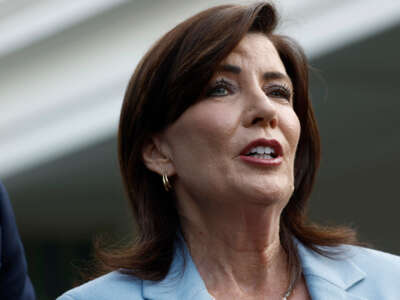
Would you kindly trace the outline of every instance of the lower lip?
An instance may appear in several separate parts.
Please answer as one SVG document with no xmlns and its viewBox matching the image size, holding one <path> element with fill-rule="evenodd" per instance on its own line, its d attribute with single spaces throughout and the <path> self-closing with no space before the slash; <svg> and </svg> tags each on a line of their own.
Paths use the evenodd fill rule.
<svg viewBox="0 0 400 300">
<path fill-rule="evenodd" d="M 268 159 L 262 159 L 250 156 L 240 155 L 240 157 L 243 161 L 254 164 L 268 166 L 276 166 L 281 164 L 282 162 L 282 156 L 276 157 L 278 158 Z"/>
</svg>

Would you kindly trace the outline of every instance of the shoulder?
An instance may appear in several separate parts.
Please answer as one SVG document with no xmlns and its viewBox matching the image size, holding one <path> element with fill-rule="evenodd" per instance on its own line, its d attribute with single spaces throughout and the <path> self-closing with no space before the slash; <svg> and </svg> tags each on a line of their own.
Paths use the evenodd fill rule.
<svg viewBox="0 0 400 300">
<path fill-rule="evenodd" d="M 13 210 L 6 190 L 3 184 L 0 181 L 0 220 L 1 226 L 5 226 L 8 230 L 16 231 L 16 227 L 15 223 Z"/>
<path fill-rule="evenodd" d="M 335 264 L 344 262 L 343 267 L 349 262 L 357 266 L 366 273 L 374 273 L 378 271 L 387 271 L 400 273 L 400 256 L 369 248 L 351 245 L 343 245 L 336 247 L 318 247 L 328 255 L 326 256 L 320 255 L 300 244 L 299 246 L 300 256 L 306 259 L 307 262 L 326 264 L 334 263 Z"/>
<path fill-rule="evenodd" d="M 8 195 L 3 184 L 0 181 L 0 211 L 3 215 L 4 210 L 7 210 L 8 206 L 10 206 L 9 202 Z"/>
<path fill-rule="evenodd" d="M 365 274 L 367 279 L 372 280 L 378 280 L 386 277 L 391 278 L 400 277 L 400 256 L 369 248 L 350 245 L 344 245 L 330 249 L 335 254 L 331 257 L 335 260 L 340 262 L 344 266 L 349 263 L 356 267 Z"/>
<path fill-rule="evenodd" d="M 400 287 L 398 284 L 398 278 L 400 278 L 400 257 L 398 256 L 375 250 L 358 246 L 342 245 L 338 247 L 319 247 L 327 256 L 315 252 L 310 249 L 298 244 L 299 253 L 302 264 L 303 271 L 312 294 L 319 295 L 321 299 L 325 299 L 329 293 L 336 291 L 335 297 L 328 298 L 335 299 L 344 294 L 361 296 L 370 299 L 393 299 L 393 295 L 400 295 Z"/>
<path fill-rule="evenodd" d="M 364 273 L 364 279 L 358 284 L 353 287 L 353 291 L 358 293 L 361 295 L 374 295 L 376 299 L 394 299 L 393 296 L 400 294 L 399 278 L 400 278 L 400 257 L 396 255 L 391 254 L 376 250 L 361 247 L 349 246 L 350 250 L 350 255 L 349 260 Z"/>
<path fill-rule="evenodd" d="M 11 204 L 6 189 L 0 181 L 0 251 L 1 255 L 0 260 L 0 274 L 1 278 L 0 287 L 0 299 L 35 299 L 34 291 L 27 272 L 27 264 L 25 258 L 24 250 L 20 239 Z"/>
<path fill-rule="evenodd" d="M 351 260 L 365 272 L 369 275 L 375 277 L 379 277 L 386 276 L 383 274 L 387 274 L 387 276 L 392 276 L 396 275 L 400 279 L 400 256 L 368 248 L 361 247 L 355 246 L 347 246 L 349 249 L 349 259 Z"/>
<path fill-rule="evenodd" d="M 135 300 L 143 299 L 142 294 L 142 280 L 130 275 L 122 273 L 118 271 L 109 273 L 68 291 L 56 299 L 59 300 L 111 300 L 109 299 L 122 300 L 126 299 Z"/>
</svg>

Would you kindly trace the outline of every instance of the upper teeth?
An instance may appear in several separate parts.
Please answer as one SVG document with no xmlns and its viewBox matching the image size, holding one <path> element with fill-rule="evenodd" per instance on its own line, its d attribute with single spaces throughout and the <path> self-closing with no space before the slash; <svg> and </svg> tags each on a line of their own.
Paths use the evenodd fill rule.
<svg viewBox="0 0 400 300">
<path fill-rule="evenodd" d="M 255 153 L 260 154 L 269 154 L 275 153 L 274 149 L 270 147 L 266 146 L 267 147 L 262 146 L 258 146 L 251 149 L 247 154 L 251 154 Z"/>
</svg>

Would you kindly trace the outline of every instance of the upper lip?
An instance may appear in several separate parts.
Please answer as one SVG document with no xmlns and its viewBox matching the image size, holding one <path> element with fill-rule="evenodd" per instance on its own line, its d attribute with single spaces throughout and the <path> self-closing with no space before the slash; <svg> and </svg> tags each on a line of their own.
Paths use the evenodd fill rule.
<svg viewBox="0 0 400 300">
<path fill-rule="evenodd" d="M 283 154 L 282 146 L 281 145 L 276 139 L 271 139 L 261 138 L 251 142 L 241 151 L 240 155 L 246 155 L 249 151 L 255 147 L 260 146 L 266 146 L 271 147 L 274 151 L 276 156 L 282 156 Z"/>
</svg>

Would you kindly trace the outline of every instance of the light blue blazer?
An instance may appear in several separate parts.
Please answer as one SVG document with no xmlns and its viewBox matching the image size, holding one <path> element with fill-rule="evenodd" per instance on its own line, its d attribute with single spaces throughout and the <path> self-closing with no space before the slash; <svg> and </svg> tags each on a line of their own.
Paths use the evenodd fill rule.
<svg viewBox="0 0 400 300">
<path fill-rule="evenodd" d="M 382 252 L 365 248 L 352 246 L 343 246 L 347 253 L 334 260 L 320 255 L 297 243 L 302 266 L 308 290 L 313 300 L 400 300 L 400 257 Z M 163 281 L 159 282 L 144 281 L 116 271 L 112 272 L 71 290 L 61 296 L 56 300 L 139 300 L 143 299 L 150 300 L 213 300 L 197 270 L 185 245 L 183 245 L 183 251 L 176 251 L 174 259 L 169 273 Z M 185 257 L 186 264 L 182 265 Z"/>
</svg>

